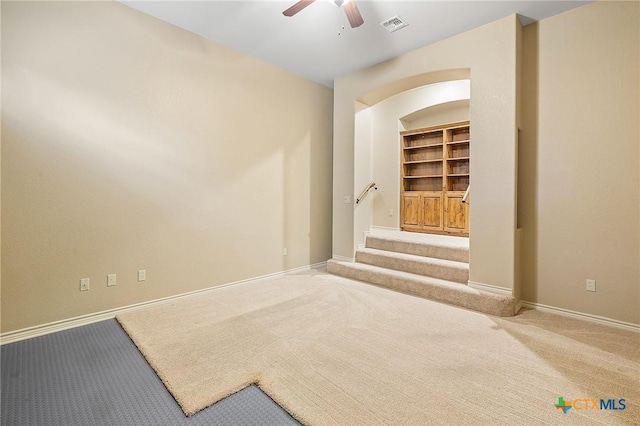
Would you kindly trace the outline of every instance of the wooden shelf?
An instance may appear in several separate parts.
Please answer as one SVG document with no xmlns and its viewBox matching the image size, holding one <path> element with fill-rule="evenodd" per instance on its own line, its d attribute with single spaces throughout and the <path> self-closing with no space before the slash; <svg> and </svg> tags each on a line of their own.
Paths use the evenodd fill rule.
<svg viewBox="0 0 640 426">
<path fill-rule="evenodd" d="M 443 145 L 443 143 L 440 143 L 436 144 L 424 145 L 416 146 L 412 146 L 404 147 L 405 150 L 411 150 L 422 149 L 438 147 L 442 147 Z"/>
<path fill-rule="evenodd" d="M 410 164 L 414 164 L 431 163 L 440 162 L 444 159 L 440 158 L 438 159 L 421 160 L 413 161 L 405 161 L 404 163 L 405 165 Z"/>
<path fill-rule="evenodd" d="M 447 174 L 447 177 L 455 177 L 453 178 L 460 177 L 468 177 L 469 175 L 469 173 L 464 173 L 466 174 Z"/>
<path fill-rule="evenodd" d="M 456 157 L 454 158 L 448 158 L 447 161 L 469 161 L 469 157 Z"/>
<path fill-rule="evenodd" d="M 458 141 L 451 141 L 447 142 L 447 145 L 463 144 L 467 144 L 470 143 L 470 140 L 462 140 Z"/>
<path fill-rule="evenodd" d="M 420 175 L 416 176 L 406 175 L 403 177 L 406 179 L 411 179 L 430 178 L 441 178 L 444 176 L 442 175 Z"/>
</svg>

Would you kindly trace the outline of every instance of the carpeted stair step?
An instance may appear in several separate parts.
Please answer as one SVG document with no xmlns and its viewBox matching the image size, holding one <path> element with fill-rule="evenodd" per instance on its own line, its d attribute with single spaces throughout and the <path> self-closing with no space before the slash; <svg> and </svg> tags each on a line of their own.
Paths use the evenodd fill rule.
<svg viewBox="0 0 640 426">
<path fill-rule="evenodd" d="M 368 283 L 437 301 L 497 316 L 513 316 L 515 312 L 515 299 L 511 296 L 496 294 L 474 289 L 458 283 L 380 267 L 368 264 L 344 262 L 331 259 L 327 263 L 327 271 L 334 274 Z"/>
<path fill-rule="evenodd" d="M 366 239 L 365 247 L 375 249 L 408 254 L 433 258 L 443 259 L 461 262 L 469 262 L 469 251 L 468 246 L 449 244 L 445 243 L 429 244 L 422 242 L 377 235 L 368 235 Z"/>
<path fill-rule="evenodd" d="M 356 251 L 356 258 L 357 262 L 364 263 L 385 268 L 451 281 L 458 283 L 467 284 L 469 277 L 469 267 L 468 263 L 403 253 L 370 248 L 363 248 Z"/>
</svg>

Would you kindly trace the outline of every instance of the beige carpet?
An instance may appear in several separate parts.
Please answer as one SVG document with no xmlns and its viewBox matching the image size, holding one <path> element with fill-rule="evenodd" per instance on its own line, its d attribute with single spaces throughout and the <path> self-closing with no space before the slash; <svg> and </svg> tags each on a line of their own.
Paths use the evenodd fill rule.
<svg viewBox="0 0 640 426">
<path fill-rule="evenodd" d="M 492 317 L 316 271 L 232 286 L 118 316 L 121 323 L 188 416 L 254 382 L 301 422 L 310 425 L 323 425 L 528 424 L 640 424 L 640 334 L 533 311 L 509 318 Z M 566 414 L 554 407 L 561 395 L 565 400 L 625 398 L 627 410 L 571 410 Z"/>
</svg>

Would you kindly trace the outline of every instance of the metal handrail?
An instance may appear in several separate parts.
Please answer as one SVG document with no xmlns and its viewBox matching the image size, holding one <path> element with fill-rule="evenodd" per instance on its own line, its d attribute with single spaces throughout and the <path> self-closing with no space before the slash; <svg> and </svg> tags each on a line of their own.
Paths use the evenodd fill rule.
<svg viewBox="0 0 640 426">
<path fill-rule="evenodd" d="M 470 187 L 470 185 L 469 185 L 466 190 L 464 196 L 462 198 L 462 203 L 469 204 L 467 200 L 469 195 Z"/>
<path fill-rule="evenodd" d="M 377 190 L 377 186 L 376 186 L 375 182 L 370 182 L 365 189 L 361 192 L 359 196 L 356 200 L 356 204 L 360 204 L 359 203 L 368 193 L 372 188 L 376 190 Z"/>
</svg>

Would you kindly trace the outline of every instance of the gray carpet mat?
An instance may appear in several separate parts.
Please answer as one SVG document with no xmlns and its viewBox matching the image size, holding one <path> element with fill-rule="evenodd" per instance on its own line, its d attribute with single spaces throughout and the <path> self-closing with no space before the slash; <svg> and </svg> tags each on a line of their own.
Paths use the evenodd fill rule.
<svg viewBox="0 0 640 426">
<path fill-rule="evenodd" d="M 114 319 L 2 346 L 0 353 L 1 370 L 0 375 L 0 423 L 7 426 L 12 425 L 194 425 L 296 425 L 300 424 L 255 385 L 249 386 L 191 417 L 187 418 L 133 343 Z"/>
</svg>

